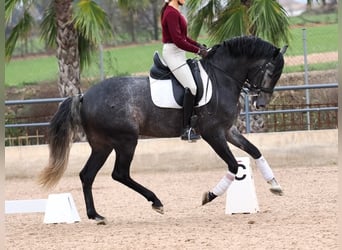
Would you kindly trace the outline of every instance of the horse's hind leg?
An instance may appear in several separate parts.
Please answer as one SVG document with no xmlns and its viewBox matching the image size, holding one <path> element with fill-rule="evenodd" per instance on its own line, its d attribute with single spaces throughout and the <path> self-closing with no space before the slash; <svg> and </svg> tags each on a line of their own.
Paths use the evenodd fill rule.
<svg viewBox="0 0 342 250">
<path fill-rule="evenodd" d="M 101 168 L 105 162 L 110 153 L 111 153 L 112 149 L 94 150 L 93 148 L 91 154 L 86 164 L 80 173 L 80 177 L 82 184 L 83 192 L 86 205 L 87 215 L 89 219 L 93 219 L 101 223 L 105 223 L 105 218 L 97 213 L 94 204 L 92 190 L 92 185 L 94 181 L 96 175 Z"/>
<path fill-rule="evenodd" d="M 163 206 L 161 202 L 154 193 L 140 184 L 133 180 L 130 176 L 130 167 L 136 147 L 137 140 L 126 140 L 122 142 L 119 146 L 115 148 L 116 156 L 115 166 L 112 174 L 112 178 L 117 181 L 129 187 L 144 196 L 147 200 L 152 202 L 152 208 L 159 213 L 163 214 Z"/>
<path fill-rule="evenodd" d="M 278 195 L 283 195 L 283 192 L 281 187 L 278 183 L 271 168 L 266 160 L 262 155 L 258 148 L 245 138 L 235 126 L 233 126 L 228 130 L 227 137 L 227 141 L 231 143 L 235 146 L 246 152 L 255 159 L 255 162 L 257 167 L 263 176 L 266 181 L 271 185 L 270 191 L 275 194 Z"/>
</svg>

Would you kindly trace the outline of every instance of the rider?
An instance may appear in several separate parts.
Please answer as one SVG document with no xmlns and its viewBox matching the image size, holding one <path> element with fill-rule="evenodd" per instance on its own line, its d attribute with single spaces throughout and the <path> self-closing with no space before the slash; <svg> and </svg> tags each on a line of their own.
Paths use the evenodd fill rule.
<svg viewBox="0 0 342 250">
<path fill-rule="evenodd" d="M 193 77 L 189 67 L 186 62 L 186 52 L 198 53 L 203 59 L 207 54 L 206 47 L 201 45 L 187 36 L 187 23 L 185 17 L 180 13 L 179 8 L 181 6 L 185 3 L 185 0 L 166 0 L 161 12 L 162 37 L 163 45 L 162 55 L 165 62 L 178 80 L 183 86 L 185 90 L 183 102 L 183 133 L 181 137 L 182 140 L 189 140 L 191 141 L 200 139 L 200 136 L 191 128 L 190 121 L 193 114 L 194 104 L 197 88 Z"/>
</svg>

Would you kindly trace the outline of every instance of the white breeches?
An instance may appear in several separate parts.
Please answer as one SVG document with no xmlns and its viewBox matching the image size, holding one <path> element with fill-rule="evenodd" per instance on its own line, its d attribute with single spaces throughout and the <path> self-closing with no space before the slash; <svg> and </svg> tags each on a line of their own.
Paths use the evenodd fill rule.
<svg viewBox="0 0 342 250">
<path fill-rule="evenodd" d="M 185 51 L 177 47 L 175 44 L 171 43 L 167 43 L 163 45 L 162 56 L 165 62 L 179 82 L 183 85 L 184 88 L 189 88 L 192 94 L 196 96 L 197 88 L 195 82 L 190 69 L 186 61 L 187 60 Z"/>
</svg>

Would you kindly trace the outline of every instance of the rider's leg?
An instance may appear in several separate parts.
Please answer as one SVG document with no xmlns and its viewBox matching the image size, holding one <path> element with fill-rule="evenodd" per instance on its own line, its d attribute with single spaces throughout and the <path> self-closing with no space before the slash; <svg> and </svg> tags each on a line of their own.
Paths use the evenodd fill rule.
<svg viewBox="0 0 342 250">
<path fill-rule="evenodd" d="M 181 135 L 181 139 L 184 140 L 189 140 L 191 141 L 200 139 L 200 137 L 191 126 L 191 120 L 193 116 L 193 112 L 194 106 L 195 97 L 187 87 L 185 90 L 183 102 L 183 134 Z"/>
<path fill-rule="evenodd" d="M 200 138 L 200 136 L 196 134 L 193 128 L 191 128 L 191 118 L 193 114 L 194 108 L 194 100 L 196 95 L 197 87 L 188 64 L 186 62 L 186 51 L 179 49 L 175 44 L 164 44 L 163 49 L 163 58 L 173 74 L 186 90 L 184 95 L 183 104 L 183 127 L 184 131 L 181 137 L 184 140 L 188 140 L 192 141 Z"/>
<path fill-rule="evenodd" d="M 165 62 L 172 72 L 173 74 L 182 85 L 185 88 L 189 88 L 192 94 L 192 95 L 196 96 L 197 88 L 196 84 L 191 72 L 190 68 L 187 63 L 186 60 L 187 60 L 185 51 L 179 48 L 174 44 L 169 43 L 163 45 L 163 50 L 162 55 Z"/>
</svg>

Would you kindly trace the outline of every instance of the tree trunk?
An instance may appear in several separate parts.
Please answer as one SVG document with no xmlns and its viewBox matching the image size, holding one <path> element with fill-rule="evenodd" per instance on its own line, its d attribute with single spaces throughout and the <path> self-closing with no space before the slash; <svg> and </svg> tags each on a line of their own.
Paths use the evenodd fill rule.
<svg viewBox="0 0 342 250">
<path fill-rule="evenodd" d="M 312 0 L 307 0 L 307 4 L 306 9 L 307 11 L 311 11 L 312 9 Z"/>
<path fill-rule="evenodd" d="M 157 8 L 158 8 L 157 2 L 155 0 L 153 1 L 152 2 L 153 18 L 154 35 L 154 40 L 159 40 L 159 26 L 158 28 L 159 20 L 159 12 Z"/>
<path fill-rule="evenodd" d="M 80 60 L 78 46 L 78 36 L 72 21 L 72 0 L 54 0 L 55 7 L 56 11 L 57 33 L 56 41 L 57 43 L 57 49 L 56 56 L 58 60 L 59 71 L 58 82 L 58 87 L 61 97 L 71 96 L 76 95 L 81 93 L 80 86 Z"/>
<path fill-rule="evenodd" d="M 135 28 L 135 20 L 134 15 L 135 15 L 134 11 L 131 11 L 130 9 L 129 14 L 130 23 L 131 39 L 132 43 L 136 43 Z"/>
</svg>

